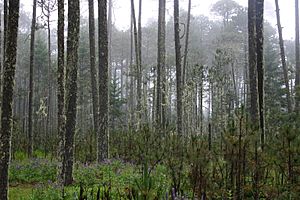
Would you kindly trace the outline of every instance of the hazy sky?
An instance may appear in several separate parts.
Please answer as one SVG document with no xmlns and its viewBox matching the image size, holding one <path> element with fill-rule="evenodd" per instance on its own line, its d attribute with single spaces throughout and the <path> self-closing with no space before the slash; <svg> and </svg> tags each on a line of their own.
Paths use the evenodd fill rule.
<svg viewBox="0 0 300 200">
<path fill-rule="evenodd" d="M 283 27 L 283 38 L 288 39 L 294 38 L 294 29 L 295 25 L 294 14 L 294 0 L 279 0 L 280 11 L 281 15 L 281 23 Z M 113 12 L 113 18 L 115 25 L 119 28 L 124 30 L 129 28 L 130 22 L 130 0 L 113 0 L 114 7 Z M 158 7 L 158 0 L 143 0 L 142 7 L 142 22 L 145 26 L 149 21 L 157 21 Z M 219 0 L 192 0 L 192 15 L 204 15 L 209 16 L 213 20 L 215 16 L 210 12 L 211 6 Z M 275 4 L 275 0 L 265 0 L 265 19 L 269 21 L 274 28 L 276 25 Z M 87 0 L 81 0 L 81 14 L 87 17 L 88 11 L 87 4 Z M 173 0 L 167 0 L 167 17 L 173 16 Z M 24 0 L 20 1 L 25 5 L 25 10 L 31 11 L 32 0 Z M 179 0 L 180 6 L 183 9 L 187 10 L 187 4 L 188 0 Z M 248 0 L 234 0 L 239 4 L 246 7 Z M 137 12 L 138 4 L 138 0 L 135 0 L 136 4 L 135 6 Z M 95 4 L 97 1 L 95 0 Z"/>
</svg>

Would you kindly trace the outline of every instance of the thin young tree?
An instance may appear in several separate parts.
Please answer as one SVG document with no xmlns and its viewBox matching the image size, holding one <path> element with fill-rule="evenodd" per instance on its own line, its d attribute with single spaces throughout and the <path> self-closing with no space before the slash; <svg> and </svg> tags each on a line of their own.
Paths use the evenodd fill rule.
<svg viewBox="0 0 300 200">
<path fill-rule="evenodd" d="M 176 83 L 177 103 L 177 133 L 180 137 L 183 133 L 182 128 L 183 128 L 182 117 L 183 117 L 182 106 L 182 98 L 183 94 L 182 89 L 182 73 L 181 60 L 181 56 L 180 47 L 181 49 L 180 42 L 180 36 L 179 17 L 179 2 L 178 0 L 174 0 L 174 25 L 175 41 L 175 45 L 176 73 Z"/>
<path fill-rule="evenodd" d="M 10 158 L 11 141 L 12 129 L 12 108 L 14 88 L 15 71 L 16 67 L 17 49 L 18 26 L 19 12 L 19 0 L 9 0 L 9 7 L 7 37 L 7 43 L 5 52 L 4 73 L 3 81 L 4 85 L 3 84 L 2 107 L 1 123 L 0 136 L 0 200 L 8 200 L 8 173 Z"/>
<path fill-rule="evenodd" d="M 102 96 L 99 99 L 99 127 L 97 143 L 97 161 L 100 162 L 108 158 L 109 154 L 108 133 L 108 106 L 109 108 L 108 101 L 108 42 L 107 19 L 107 0 L 98 0 L 98 24 L 99 38 L 98 42 L 99 54 L 99 96 Z"/>
<path fill-rule="evenodd" d="M 280 50 L 281 60 L 283 71 L 285 86 L 285 88 L 288 112 L 290 113 L 292 111 L 291 98 L 289 85 L 288 68 L 286 64 L 285 50 L 284 46 L 284 42 L 283 37 L 281 24 L 280 17 L 280 12 L 278 0 L 275 0 L 276 11 L 277 23 L 279 39 Z"/>
<path fill-rule="evenodd" d="M 80 16 L 80 7 L 79 0 L 68 0 L 68 25 L 67 48 L 67 55 L 66 78 L 66 93 L 65 110 L 66 114 L 65 137 L 65 178 L 64 185 L 70 185 L 73 180 L 72 173 L 73 175 L 74 150 L 74 139 L 76 123 L 76 118 L 77 96 L 77 82 L 78 60 L 78 48 L 79 38 Z"/>
<path fill-rule="evenodd" d="M 143 107 L 142 104 L 142 66 L 142 28 L 141 24 L 142 14 L 142 0 L 139 0 L 138 20 L 138 50 L 137 48 L 138 54 L 139 64 L 137 67 L 137 98 L 139 99 L 137 107 L 137 111 L 139 116 L 139 125 L 141 128 L 142 118 L 142 113 L 144 110 L 146 105 L 143 104 Z"/>
<path fill-rule="evenodd" d="M 36 10 L 37 0 L 33 0 L 33 9 L 31 26 L 31 30 L 30 47 L 30 56 L 29 75 L 29 84 L 28 103 L 28 147 L 27 151 L 28 157 L 32 157 L 33 149 L 33 140 L 32 127 L 33 129 L 32 120 L 32 113 L 33 89 L 33 73 L 34 67 L 35 47 L 35 40 L 36 20 Z"/>
<path fill-rule="evenodd" d="M 46 131 L 45 129 L 46 138 L 47 140 L 49 136 L 50 138 L 50 134 L 52 131 L 52 127 L 54 126 L 51 126 L 52 121 L 52 117 L 53 117 L 51 108 L 52 106 L 52 69 L 51 52 L 51 13 L 55 11 L 56 9 L 56 0 L 38 0 L 38 4 L 41 9 L 42 13 L 42 17 L 46 17 L 45 21 L 47 32 L 48 53 L 47 56 L 48 56 L 47 69 L 48 86 L 47 93 L 48 91 L 47 102 L 47 112 L 46 121 L 47 119 L 46 126 Z M 48 152 L 48 145 L 46 142 L 44 145 L 45 151 L 45 156 Z"/>
<path fill-rule="evenodd" d="M 96 64 L 96 60 L 95 41 L 95 28 L 94 9 L 94 0 L 90 0 L 88 1 L 89 7 L 89 38 L 90 58 L 90 65 L 92 94 L 93 109 L 94 129 L 94 130 L 97 134 L 98 130 L 98 121 L 99 123 L 98 116 L 99 108 L 98 104 L 99 104 L 97 84 Z"/>
</svg>

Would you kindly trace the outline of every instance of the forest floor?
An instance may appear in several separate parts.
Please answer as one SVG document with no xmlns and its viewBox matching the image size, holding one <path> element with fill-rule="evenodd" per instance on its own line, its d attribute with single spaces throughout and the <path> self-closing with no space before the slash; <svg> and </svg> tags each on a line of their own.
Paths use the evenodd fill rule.
<svg viewBox="0 0 300 200">
<path fill-rule="evenodd" d="M 109 199 L 125 199 L 134 193 L 146 192 L 149 197 L 151 196 L 164 195 L 157 193 L 167 191 L 170 186 L 170 182 L 168 177 L 166 177 L 166 168 L 162 166 L 158 166 L 154 172 L 153 170 L 153 178 L 146 180 L 139 167 L 132 164 L 123 162 L 118 160 L 108 161 L 100 165 L 92 164 L 89 165 L 85 164 L 75 163 L 73 172 L 74 182 L 72 185 L 65 188 L 65 199 L 80 199 L 79 196 L 85 196 L 89 199 L 96 199 L 97 193 L 99 192 L 101 196 L 109 196 Z M 57 163 L 46 159 L 37 158 L 32 160 L 25 159 L 20 161 L 16 160 L 12 161 L 10 168 L 9 175 L 10 181 L 9 196 L 11 200 L 25 200 L 29 199 L 33 200 L 52 199 L 54 200 L 61 199 L 61 189 L 56 182 L 57 172 Z"/>
</svg>

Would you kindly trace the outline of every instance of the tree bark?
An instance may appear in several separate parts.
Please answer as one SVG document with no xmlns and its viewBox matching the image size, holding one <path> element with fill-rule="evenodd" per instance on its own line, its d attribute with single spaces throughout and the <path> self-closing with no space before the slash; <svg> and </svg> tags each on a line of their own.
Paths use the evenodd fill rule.
<svg viewBox="0 0 300 200">
<path fill-rule="evenodd" d="M 256 0 L 248 0 L 248 42 L 249 54 L 248 58 L 249 70 L 249 75 L 250 95 L 250 115 L 251 123 L 256 129 L 258 126 L 258 103 L 257 98 L 258 100 L 257 87 L 257 76 L 256 59 L 257 61 L 256 54 L 256 34 L 255 30 L 256 26 L 256 18 L 255 14 L 256 6 Z"/>
<path fill-rule="evenodd" d="M 182 90 L 182 77 L 181 60 L 181 56 L 180 47 L 181 49 L 180 42 L 180 36 L 179 17 L 179 4 L 178 0 L 174 0 L 174 22 L 175 42 L 175 46 L 176 66 L 176 78 L 177 106 L 177 133 L 180 137 L 183 134 L 182 129 L 182 114 L 183 116 L 182 109 L 182 95 L 183 97 Z"/>
<path fill-rule="evenodd" d="M 186 74 L 187 60 L 188 50 L 189 40 L 190 24 L 191 8 L 191 0 L 189 0 L 188 7 L 187 21 L 185 35 L 186 33 L 185 44 L 184 54 L 183 69 L 183 73 L 182 73 L 183 75 L 182 84 L 185 85 Z"/>
<path fill-rule="evenodd" d="M 65 109 L 66 113 L 65 139 L 65 185 L 69 185 L 72 183 L 73 179 L 72 175 L 73 171 L 74 149 L 74 139 L 76 123 L 76 117 L 77 95 L 77 82 L 78 60 L 78 46 L 79 38 L 80 16 L 80 11 L 79 0 L 68 0 L 68 23 L 67 56 L 66 83 L 66 105 Z"/>
<path fill-rule="evenodd" d="M 285 51 L 284 46 L 284 42 L 282 34 L 282 30 L 280 18 L 280 12 L 279 7 L 278 0 L 275 0 L 276 10 L 277 23 L 279 38 L 280 52 L 282 65 L 284 78 L 285 85 L 286 89 L 285 87 L 287 98 L 287 104 L 288 112 L 289 114 L 292 110 L 291 102 L 291 98 L 289 86 L 288 69 L 287 65 L 286 64 Z"/>
<path fill-rule="evenodd" d="M 265 129 L 264 108 L 264 58 L 263 53 L 264 34 L 263 36 L 264 30 L 264 25 L 263 27 L 264 21 L 264 16 L 263 18 L 264 10 L 264 0 L 256 0 L 256 31 L 257 39 L 256 37 L 257 53 L 257 73 L 258 89 L 258 93 L 259 113 L 259 123 L 261 134 L 261 138 L 260 136 L 261 141 L 261 145 L 262 149 L 263 149 L 265 141 Z"/>
<path fill-rule="evenodd" d="M 64 15 L 64 0 L 58 0 L 58 18 L 57 35 L 58 53 L 57 58 L 58 62 L 57 67 L 57 103 L 58 107 L 57 114 L 58 131 L 57 129 L 59 141 L 59 152 L 58 152 L 60 163 L 61 161 L 58 171 L 58 180 L 59 184 L 63 186 L 64 176 L 65 160 L 64 160 L 65 130 L 65 111 L 64 107 L 65 95 L 64 96 L 65 90 L 65 83 L 64 85 L 65 78 L 65 74 L 64 69 L 65 71 L 64 50 Z"/>
<path fill-rule="evenodd" d="M 3 28 L 3 67 L 5 63 L 6 47 L 7 36 L 8 28 L 8 0 L 4 0 L 4 6 L 3 4 L 4 10 L 4 12 L 3 17 L 4 15 L 3 23 L 4 21 Z"/>
<path fill-rule="evenodd" d="M 5 55 L 3 84 L 2 109 L 1 121 L 0 140 L 0 200 L 8 200 L 8 173 L 10 158 L 11 139 L 12 131 L 12 106 L 13 102 L 14 82 L 16 65 L 17 49 L 18 24 L 19 12 L 19 0 L 9 0 L 9 6 L 8 26 L 6 51 Z"/>
<path fill-rule="evenodd" d="M 295 87 L 296 96 L 295 101 L 295 110 L 299 116 L 300 109 L 299 107 L 300 105 L 300 93 L 299 89 L 300 91 L 299 85 L 300 87 L 300 63 L 299 38 L 299 4 L 298 0 L 295 0 L 295 50 L 296 66 L 296 70 Z"/>
<path fill-rule="evenodd" d="M 99 130 L 98 134 L 97 153 L 97 161 L 100 162 L 108 158 L 109 154 L 108 138 L 108 106 L 109 108 L 108 99 L 108 49 L 107 14 L 107 0 L 98 0 L 98 15 L 99 41 L 99 96 L 102 96 L 99 100 Z"/>
<path fill-rule="evenodd" d="M 142 55 L 139 55 L 139 40 L 137 27 L 136 22 L 135 11 L 134 0 L 131 0 L 131 12 L 133 23 L 134 42 L 135 49 L 135 53 L 136 59 L 135 58 L 136 63 L 135 78 L 136 76 L 137 84 L 137 107 L 136 112 L 137 110 L 138 129 L 140 128 L 141 120 L 141 104 L 142 98 L 141 89 L 141 78 L 140 67 L 141 63 L 140 62 L 140 58 L 138 58 Z"/>
<path fill-rule="evenodd" d="M 7 36 L 8 26 L 7 28 L 8 22 L 8 0 L 4 0 L 4 4 L 3 7 L 4 11 L 3 16 L 3 47 L 2 57 L 3 59 L 1 64 L 3 67 L 4 68 L 5 61 L 6 44 Z M 2 81 L 3 83 L 2 77 L 2 69 L 1 67 L 0 76 L 0 99 L 2 99 Z M 2 105 L 2 104 L 0 101 L 0 110 Z M 1 49 L 1 45 L 0 47 Z M 3 68 L 3 72 L 4 70 Z"/>
<path fill-rule="evenodd" d="M 138 52 L 139 65 L 137 67 L 137 95 L 138 97 L 137 110 L 139 117 L 138 116 L 139 124 L 139 129 L 141 128 L 142 120 L 142 110 L 146 108 L 144 107 L 147 105 L 143 105 L 144 108 L 142 108 L 142 49 L 141 51 L 142 45 L 142 29 L 141 25 L 142 7 L 142 0 L 139 0 L 139 5 L 138 24 L 138 46 L 137 50 Z"/>
<path fill-rule="evenodd" d="M 97 74 L 96 68 L 96 64 L 95 60 L 96 56 L 95 49 L 95 34 L 94 5 L 94 1 L 92 0 L 90 0 L 88 1 L 89 5 L 89 36 L 90 56 L 90 63 L 91 81 L 92 93 L 93 109 L 94 129 L 94 130 L 97 134 L 98 130 L 98 125 L 99 119 L 98 121 L 99 109 L 99 104 L 97 84 L 97 79 L 96 72 Z"/>
<path fill-rule="evenodd" d="M 162 75 L 166 76 L 165 75 L 165 52 L 166 54 L 165 45 L 165 11 L 166 1 L 164 0 L 159 0 L 159 6 L 158 27 L 158 39 L 157 66 L 157 72 L 156 91 L 157 89 L 156 96 L 156 120 L 157 128 L 160 129 L 164 127 L 163 116 L 165 111 L 165 105 L 161 103 L 163 103 L 165 97 L 163 95 L 162 88 L 165 88 L 165 83 L 161 80 L 165 81 Z"/>
<path fill-rule="evenodd" d="M 32 111 L 33 91 L 33 73 L 34 63 L 35 49 L 34 45 L 35 43 L 35 39 L 36 19 L 36 8 L 37 0 L 33 0 L 33 10 L 31 27 L 31 31 L 30 50 L 30 64 L 29 69 L 30 67 L 29 74 L 29 81 L 28 108 L 28 150 L 27 148 L 28 157 L 32 157 L 33 149 L 33 145 L 32 126 Z"/>
</svg>

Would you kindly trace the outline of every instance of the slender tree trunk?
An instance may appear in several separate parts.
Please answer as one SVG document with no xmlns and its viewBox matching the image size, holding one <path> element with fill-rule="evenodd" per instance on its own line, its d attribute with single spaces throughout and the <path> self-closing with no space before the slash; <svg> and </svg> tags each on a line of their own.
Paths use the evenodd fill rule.
<svg viewBox="0 0 300 200">
<path fill-rule="evenodd" d="M 1 57 L 0 62 L 0 114 L 1 112 L 1 99 L 2 89 L 1 91 L 2 85 L 2 74 L 3 68 L 2 70 L 3 62 L 4 58 L 2 54 L 2 11 L 0 8 L 0 59 Z"/>
<path fill-rule="evenodd" d="M 288 112 L 290 113 L 292 110 L 291 102 L 291 98 L 289 86 L 288 69 L 287 65 L 286 64 L 285 51 L 284 46 L 284 42 L 282 34 L 282 29 L 280 19 L 280 12 L 279 7 L 278 0 L 275 0 L 276 10 L 277 23 L 279 38 L 280 52 L 282 65 L 284 78 L 285 85 L 286 89 L 285 87 L 287 98 L 287 104 Z"/>
<path fill-rule="evenodd" d="M 58 154 L 59 156 L 59 160 L 61 163 L 58 170 L 58 181 L 61 186 L 63 186 L 64 177 L 65 161 L 64 157 L 65 133 L 65 112 L 64 108 L 65 104 L 64 105 L 65 97 L 64 95 L 65 91 L 65 83 L 64 85 L 65 78 L 65 74 L 64 69 L 65 71 L 64 48 L 64 13 L 64 0 L 58 0 L 58 18 L 57 35 L 58 53 L 57 58 L 58 62 L 57 67 L 57 103 L 58 107 L 57 114 L 58 131 L 57 129 L 59 141 L 59 150 Z"/>
<path fill-rule="evenodd" d="M 142 112 L 145 108 L 145 104 L 144 106 L 143 104 L 144 108 L 142 108 L 142 49 L 141 51 L 142 45 L 142 29 L 141 25 L 142 7 L 142 0 L 139 0 L 139 6 L 138 25 L 138 47 L 137 49 L 138 53 L 139 64 L 137 67 L 137 90 L 138 102 L 137 107 L 139 118 L 139 128 L 141 128 L 142 120 Z"/>
<path fill-rule="evenodd" d="M 130 128 L 133 128 L 134 114 L 134 75 L 133 58 L 133 18 L 131 13 L 130 22 L 131 20 L 130 31 L 130 95 L 129 99 L 130 111 Z M 133 6 L 132 3 L 131 6 Z"/>
<path fill-rule="evenodd" d="M 263 15 L 264 13 L 264 0 L 256 0 L 256 29 L 257 39 L 256 37 L 257 45 L 257 72 L 258 88 L 259 116 L 259 122 L 261 133 L 261 144 L 262 148 L 264 147 L 265 139 L 265 129 L 264 108 L 264 58 L 263 53 L 264 34 L 263 36 L 264 30 L 264 25 L 263 27 L 264 19 Z"/>
<path fill-rule="evenodd" d="M 95 57 L 96 59 L 95 46 L 95 31 L 94 12 L 94 0 L 90 0 L 88 1 L 89 5 L 89 35 L 90 55 L 90 63 L 91 81 L 92 91 L 93 111 L 94 126 L 94 130 L 97 134 L 98 130 L 98 128 L 99 116 L 98 118 L 99 112 L 99 104 L 97 84 L 96 66 Z"/>
<path fill-rule="evenodd" d="M 250 95 L 250 116 L 252 125 L 256 128 L 258 127 L 258 103 L 257 98 L 258 100 L 257 87 L 257 76 L 256 59 L 257 61 L 256 54 L 256 34 L 255 30 L 256 26 L 256 18 L 255 14 L 256 6 L 256 0 L 248 0 L 248 42 L 249 54 L 248 59 L 249 63 L 249 75 Z"/>
<path fill-rule="evenodd" d="M 300 106 L 300 87 L 300 59 L 299 42 L 299 4 L 298 0 L 295 0 L 295 37 L 295 46 L 296 70 L 295 87 L 296 96 L 295 103 L 295 111 L 296 111 L 298 115 L 300 111 L 299 105 Z"/>
<path fill-rule="evenodd" d="M 165 119 L 163 121 L 163 117 L 165 110 L 165 99 L 164 95 L 165 91 L 162 91 L 162 88 L 165 88 L 165 82 L 161 82 L 166 80 L 162 77 L 165 76 L 165 51 L 166 53 L 165 46 L 165 11 L 166 1 L 164 0 L 159 0 L 159 6 L 158 27 L 158 43 L 157 64 L 157 72 L 156 91 L 157 89 L 156 96 L 156 120 L 157 128 L 160 129 L 164 127 L 164 123 Z"/>
<path fill-rule="evenodd" d="M 4 70 L 3 85 L 2 108 L 1 122 L 0 139 L 0 200 L 8 200 L 8 173 L 10 158 L 11 139 L 12 131 L 12 109 L 14 86 L 15 70 L 16 66 L 17 48 L 18 25 L 19 11 L 19 0 L 9 0 L 9 10 L 8 23 L 7 42 L 5 54 Z"/>
<path fill-rule="evenodd" d="M 99 100 L 99 129 L 98 136 L 97 153 L 97 157 L 98 163 L 108 158 L 109 154 L 109 150 L 108 141 L 109 137 L 108 134 L 108 106 L 109 108 L 108 99 L 108 60 L 108 45 L 107 22 L 107 0 L 98 0 L 98 19 L 99 26 L 98 24 L 99 32 L 99 71 L 99 96 L 102 96 Z"/>
<path fill-rule="evenodd" d="M 31 32 L 30 51 L 30 64 L 29 69 L 30 67 L 29 76 L 29 85 L 28 112 L 28 150 L 27 148 L 28 157 L 32 157 L 33 150 L 33 146 L 32 127 L 32 111 L 33 91 L 33 74 L 34 62 L 35 50 L 34 46 L 35 42 L 35 38 L 36 18 L 36 8 L 37 0 L 33 0 L 33 10 L 31 28 Z"/>
<path fill-rule="evenodd" d="M 181 49 L 180 42 L 180 36 L 179 17 L 179 4 L 178 0 L 174 0 L 174 23 L 175 41 L 175 45 L 176 65 L 176 83 L 177 101 L 177 133 L 180 137 L 183 133 L 183 129 L 182 131 L 183 126 L 182 121 L 182 114 L 183 116 L 182 109 L 182 95 L 183 97 L 182 90 L 182 77 L 181 60 L 181 56 L 180 47 Z"/>
<path fill-rule="evenodd" d="M 135 75 L 137 82 L 137 112 L 138 128 L 140 128 L 141 120 L 141 103 L 142 99 L 141 88 L 141 81 L 140 64 L 141 66 L 140 61 L 139 56 L 140 58 L 139 51 L 139 45 L 138 32 L 136 22 L 135 11 L 134 0 L 131 0 L 131 11 L 133 23 L 134 42 L 135 50 L 136 62 L 136 66 Z"/>
<path fill-rule="evenodd" d="M 107 21 L 108 41 L 108 105 L 110 105 L 110 89 L 112 73 L 112 42 L 113 38 L 112 29 L 113 25 L 112 20 L 112 16 L 113 0 L 109 0 L 108 3 L 108 17 Z M 110 119 L 110 115 L 108 115 L 107 120 L 108 122 L 107 129 L 108 127 L 107 131 L 109 134 L 109 129 L 110 127 L 109 122 L 111 121 Z M 110 106 L 108 106 L 108 113 L 110 113 Z"/>
<path fill-rule="evenodd" d="M 68 23 L 67 56 L 66 81 L 66 105 L 65 109 L 66 115 L 65 138 L 65 185 L 70 185 L 73 180 L 72 173 L 73 175 L 74 150 L 74 139 L 76 123 L 76 118 L 77 96 L 77 82 L 78 60 L 78 48 L 79 38 L 80 16 L 80 11 L 79 0 L 68 0 Z"/>
<path fill-rule="evenodd" d="M 188 51 L 189 39 L 190 25 L 191 9 L 191 0 L 189 0 L 188 7 L 188 11 L 187 20 L 186 29 L 185 34 L 186 32 L 185 43 L 184 56 L 183 67 L 183 71 L 182 76 L 183 74 L 182 83 L 184 85 L 185 85 L 186 77 L 186 73 L 187 61 Z"/>
<path fill-rule="evenodd" d="M 51 90 L 51 69 L 51 37 L 50 20 L 50 10 L 48 10 L 47 21 L 48 42 L 48 90 L 47 107 L 47 117 L 46 134 L 46 138 L 47 140 L 50 139 L 51 129 L 51 120 L 50 122 L 51 116 L 51 95 L 52 97 Z M 49 143 L 47 141 L 45 144 L 45 155 L 47 155 L 49 146 L 48 147 Z M 50 3 L 48 1 L 48 9 Z"/>
</svg>

